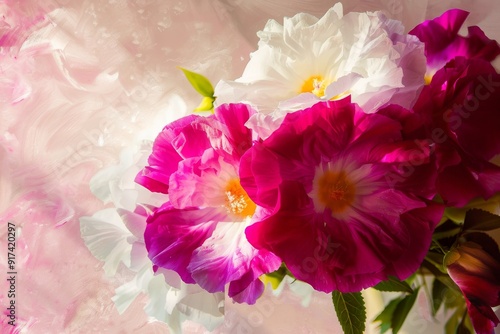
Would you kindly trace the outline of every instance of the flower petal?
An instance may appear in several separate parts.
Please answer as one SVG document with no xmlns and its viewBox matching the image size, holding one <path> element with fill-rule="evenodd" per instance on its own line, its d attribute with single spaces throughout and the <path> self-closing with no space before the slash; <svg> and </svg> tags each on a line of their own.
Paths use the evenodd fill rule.
<svg viewBox="0 0 500 334">
<path fill-rule="evenodd" d="M 166 203 L 151 216 L 149 217 L 144 237 L 149 256 L 154 265 L 164 268 L 176 271 L 186 283 L 193 283 L 195 282 L 187 268 L 196 249 L 202 245 L 212 234 L 215 229 L 218 222 L 224 220 L 227 216 L 218 208 L 207 208 L 203 209 L 193 208 L 185 208 L 181 210 L 173 208 L 170 203 Z"/>
</svg>

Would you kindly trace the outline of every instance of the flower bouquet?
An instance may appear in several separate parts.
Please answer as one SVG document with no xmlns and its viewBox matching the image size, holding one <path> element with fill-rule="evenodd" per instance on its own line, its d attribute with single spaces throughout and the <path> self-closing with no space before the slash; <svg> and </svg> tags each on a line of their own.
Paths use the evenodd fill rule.
<svg viewBox="0 0 500 334">
<path fill-rule="evenodd" d="M 90 183 L 93 194 L 114 206 L 80 219 L 82 236 L 93 255 L 104 261 L 107 274 L 113 276 L 121 262 L 136 276 L 117 289 L 114 301 L 122 313 L 141 292 L 150 295 L 145 310 L 150 317 L 167 323 L 173 332 L 181 332 L 184 320 L 196 321 L 212 331 L 222 323 L 224 295 L 238 303 L 254 304 L 267 288 L 278 291 L 288 285 L 305 297 L 312 289 L 330 294 L 344 333 L 363 333 L 367 319 L 362 290 L 373 289 L 387 293 L 390 297 L 375 319 L 382 332 L 398 333 L 420 293 L 427 295 L 431 315 L 445 308 L 445 333 L 492 333 L 499 320 L 492 309 L 500 304 L 500 135 L 500 75 L 492 64 L 500 52 L 499 43 L 488 38 L 478 26 L 469 27 L 466 37 L 458 33 L 469 13 L 455 8 L 406 32 L 401 22 L 389 19 L 379 12 L 343 13 L 342 4 L 336 4 L 320 18 L 304 13 L 283 20 L 283 24 L 270 20 L 258 35 L 260 42 L 240 78 L 218 82 L 215 87 L 201 74 L 181 68 L 194 89 L 202 95 L 200 106 L 191 114 L 166 124 L 153 143 L 144 142 L 135 149 L 123 151 L 120 165 L 101 170 Z"/>
</svg>

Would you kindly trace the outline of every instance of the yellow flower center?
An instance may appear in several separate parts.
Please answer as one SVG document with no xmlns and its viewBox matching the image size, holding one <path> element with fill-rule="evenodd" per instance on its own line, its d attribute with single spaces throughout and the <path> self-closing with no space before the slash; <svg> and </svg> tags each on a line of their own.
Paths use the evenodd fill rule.
<svg viewBox="0 0 500 334">
<path fill-rule="evenodd" d="M 328 84 L 327 80 L 322 76 L 318 75 L 317 75 L 309 77 L 307 80 L 305 80 L 300 90 L 300 93 L 308 93 L 306 92 L 312 93 L 321 98 L 325 95 L 325 90 Z"/>
<path fill-rule="evenodd" d="M 429 85 L 431 83 L 433 76 L 432 74 L 426 74 L 424 77 L 425 85 Z"/>
<path fill-rule="evenodd" d="M 355 198 L 355 185 L 350 181 L 345 172 L 341 171 L 342 172 L 325 171 L 317 180 L 317 187 L 318 191 L 317 196 L 318 200 L 332 211 L 332 213 L 341 213 L 351 206 Z"/>
<path fill-rule="evenodd" d="M 246 192 L 241 185 L 238 179 L 231 179 L 227 184 L 225 188 L 225 193 L 226 197 L 225 202 L 225 206 L 228 211 L 229 212 L 239 217 L 244 218 L 253 216 L 256 209 L 256 204 L 251 200 Z"/>
</svg>

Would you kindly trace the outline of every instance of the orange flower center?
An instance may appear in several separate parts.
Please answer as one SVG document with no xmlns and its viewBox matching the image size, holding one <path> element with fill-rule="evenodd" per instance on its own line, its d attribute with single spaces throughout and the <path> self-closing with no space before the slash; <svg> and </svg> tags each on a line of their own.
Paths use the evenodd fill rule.
<svg viewBox="0 0 500 334">
<path fill-rule="evenodd" d="M 426 74 L 424 77 L 425 85 L 429 85 L 431 82 L 433 77 L 434 76 L 430 74 Z"/>
<path fill-rule="evenodd" d="M 320 202 L 327 207 L 334 213 L 341 213 L 351 206 L 354 201 L 356 192 L 355 185 L 350 181 L 345 172 L 341 171 L 342 172 L 325 171 L 317 180 L 317 188 L 318 190 L 317 197 Z"/>
<path fill-rule="evenodd" d="M 238 179 L 231 179 L 227 184 L 225 188 L 225 193 L 226 197 L 225 202 L 225 206 L 228 211 L 229 212 L 239 217 L 244 218 L 251 217 L 255 212 L 256 208 L 256 204 L 251 200 L 246 192 L 241 185 Z"/>
<path fill-rule="evenodd" d="M 326 87 L 328 84 L 327 80 L 322 76 L 320 75 L 314 75 L 305 80 L 300 90 L 300 93 L 308 93 L 306 92 L 312 93 L 321 98 L 325 95 L 325 91 Z"/>
</svg>

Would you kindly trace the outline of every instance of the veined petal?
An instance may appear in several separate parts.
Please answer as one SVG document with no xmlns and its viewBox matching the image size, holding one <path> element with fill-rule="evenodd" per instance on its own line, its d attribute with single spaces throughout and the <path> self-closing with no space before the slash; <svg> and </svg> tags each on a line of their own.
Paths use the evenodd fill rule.
<svg viewBox="0 0 500 334">
<path fill-rule="evenodd" d="M 199 248 L 194 252 L 192 260 L 188 268 L 196 282 L 205 289 L 210 292 L 223 291 L 225 285 L 231 282 L 229 288 L 230 296 L 241 294 L 244 289 L 250 289 L 245 293 L 246 297 L 240 296 L 244 300 L 254 303 L 257 297 L 259 297 L 263 290 L 256 282 L 261 274 L 276 270 L 280 266 L 281 262 L 278 258 L 270 254 L 266 251 L 259 251 L 249 244 L 244 233 L 247 224 L 242 222 L 238 224 L 227 222 L 220 222 L 211 237 Z M 239 281 L 244 284 L 238 284 Z"/>
<path fill-rule="evenodd" d="M 203 209 L 193 208 L 176 209 L 171 206 L 170 203 L 166 203 L 151 216 L 149 217 L 144 237 L 149 256 L 154 265 L 176 271 L 186 283 L 194 283 L 191 273 L 187 268 L 196 249 L 202 245 L 212 234 L 216 227 L 218 222 L 225 220 L 226 214 L 218 208 L 207 208 Z"/>
<path fill-rule="evenodd" d="M 399 184 L 387 183 L 386 174 L 397 173 L 400 163 L 411 163 L 411 158 L 407 151 L 411 146 L 401 135 L 402 126 L 398 121 L 382 115 L 365 113 L 347 99 L 337 101 L 321 102 L 310 108 L 286 115 L 280 127 L 264 141 L 256 144 L 243 156 L 240 169 L 243 184 L 254 201 L 272 212 L 260 218 L 246 229 L 247 239 L 258 249 L 265 249 L 280 257 L 295 277 L 308 283 L 318 290 L 328 292 L 334 290 L 345 292 L 360 291 L 392 276 L 405 279 L 418 268 L 430 245 L 432 232 L 442 216 L 444 206 L 431 204 L 416 194 L 425 193 L 432 197 L 432 189 L 419 189 L 417 185 L 403 181 Z M 425 179 L 434 175 L 426 165 L 429 161 L 429 150 L 422 150 L 423 159 L 414 173 Z"/>
<path fill-rule="evenodd" d="M 121 218 L 115 209 L 105 209 L 95 213 L 92 217 L 80 217 L 80 227 L 82 238 L 92 254 L 98 259 L 104 262 L 104 270 L 108 276 L 114 276 L 121 262 L 130 267 L 130 254 L 132 246 L 128 241 L 128 238 L 133 236 L 131 232 L 124 225 Z"/>
</svg>

